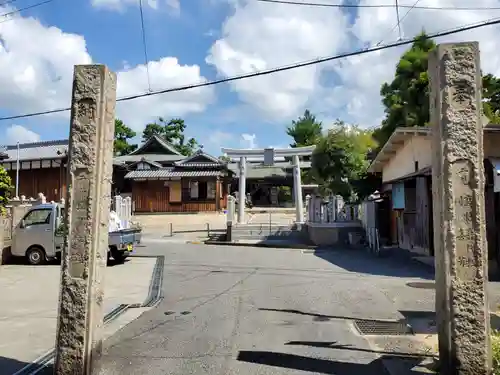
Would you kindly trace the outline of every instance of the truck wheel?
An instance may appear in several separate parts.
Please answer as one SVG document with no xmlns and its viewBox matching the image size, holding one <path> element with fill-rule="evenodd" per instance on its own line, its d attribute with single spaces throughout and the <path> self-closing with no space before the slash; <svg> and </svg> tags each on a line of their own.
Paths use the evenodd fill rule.
<svg viewBox="0 0 500 375">
<path fill-rule="evenodd" d="M 46 261 L 46 257 L 45 253 L 43 249 L 39 247 L 32 247 L 27 251 L 26 256 L 27 260 L 30 265 L 40 265 L 45 263 Z"/>
<path fill-rule="evenodd" d="M 111 254 L 112 256 L 115 261 L 119 263 L 123 263 L 125 260 L 126 256 L 123 251 L 113 250 L 112 249 Z"/>
</svg>

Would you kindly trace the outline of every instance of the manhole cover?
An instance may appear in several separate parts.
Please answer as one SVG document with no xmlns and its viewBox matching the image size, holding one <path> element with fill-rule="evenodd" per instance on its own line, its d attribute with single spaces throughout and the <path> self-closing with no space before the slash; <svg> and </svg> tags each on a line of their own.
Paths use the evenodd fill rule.
<svg viewBox="0 0 500 375">
<path fill-rule="evenodd" d="M 424 289 L 435 289 L 435 283 L 433 282 L 410 282 L 406 284 L 406 285 L 413 288 Z"/>
<path fill-rule="evenodd" d="M 409 325 L 403 321 L 386 321 L 364 320 L 354 320 L 354 323 L 358 331 L 363 335 L 413 335 L 413 331 Z"/>
</svg>

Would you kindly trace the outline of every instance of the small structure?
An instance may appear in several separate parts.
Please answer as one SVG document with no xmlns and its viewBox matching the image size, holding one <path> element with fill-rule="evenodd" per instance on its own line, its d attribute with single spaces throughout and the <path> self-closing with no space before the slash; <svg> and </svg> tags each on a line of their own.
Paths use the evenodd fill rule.
<svg viewBox="0 0 500 375">
<path fill-rule="evenodd" d="M 432 201 L 432 127 L 404 127 L 396 129 L 372 163 L 369 169 L 370 173 L 381 174 L 382 180 L 382 185 L 379 190 L 379 198 L 377 204 L 376 221 L 382 244 L 389 245 L 394 245 L 424 256 L 434 256 L 433 235 L 434 231 Z M 500 125 L 488 124 L 483 129 L 484 166 L 486 179 L 485 190 L 486 223 L 489 255 L 489 259 L 495 259 L 500 252 L 500 150 L 497 145 L 500 144 Z"/>
<path fill-rule="evenodd" d="M 254 206 L 263 207 L 286 207 L 293 202 L 294 198 L 293 193 L 293 164 L 289 161 L 275 161 L 273 165 L 267 166 L 261 161 L 247 159 L 246 180 L 245 191 L 250 194 Z M 239 162 L 228 162 L 228 169 L 232 172 L 234 177 L 231 182 L 230 192 L 235 192 L 239 190 Z M 312 185 L 303 185 L 303 196 L 310 194 L 316 190 Z M 301 170 L 305 170 L 311 168 L 311 161 L 301 160 L 300 165 Z"/>
<path fill-rule="evenodd" d="M 296 211 L 296 222 L 301 224 L 304 220 L 304 209 L 303 204 L 301 176 L 300 167 L 300 156 L 311 156 L 316 146 L 309 146 L 303 147 L 283 149 L 265 148 L 267 149 L 238 149 L 222 148 L 222 152 L 229 157 L 234 158 L 239 158 L 239 172 L 238 176 L 239 180 L 238 199 L 238 223 L 243 223 L 244 219 L 246 190 L 246 183 L 248 162 L 248 158 L 264 158 L 263 165 L 269 167 L 274 165 L 276 157 L 291 157 L 293 168 L 294 192 Z"/>
<path fill-rule="evenodd" d="M 219 211 L 225 208 L 227 203 L 228 185 L 231 174 L 227 167 L 227 163 L 206 153 L 200 149 L 191 156 L 187 157 L 183 155 L 171 144 L 155 134 L 139 148 L 129 155 L 114 157 L 115 170 L 113 178 L 115 190 L 119 190 L 120 193 L 131 193 L 135 212 L 198 212 Z"/>
<path fill-rule="evenodd" d="M 68 145 L 68 140 L 54 140 L 20 144 L 19 147 L 19 195 L 31 196 L 34 197 L 40 192 L 44 193 L 49 201 L 53 200 L 57 201 L 65 195 L 66 187 L 66 165 Z M 4 150 L 0 150 L 0 166 L 7 170 L 14 184 L 16 183 L 16 173 L 18 149 L 18 145 L 7 145 Z"/>
</svg>

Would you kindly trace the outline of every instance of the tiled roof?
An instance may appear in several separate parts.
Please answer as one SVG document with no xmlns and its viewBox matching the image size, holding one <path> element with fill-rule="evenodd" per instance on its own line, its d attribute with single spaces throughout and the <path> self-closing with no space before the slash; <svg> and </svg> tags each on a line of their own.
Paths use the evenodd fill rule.
<svg viewBox="0 0 500 375">
<path fill-rule="evenodd" d="M 137 155 L 130 155 L 118 156 L 114 158 L 114 164 L 117 165 L 125 163 L 140 162 L 144 158 L 148 159 L 147 160 L 159 163 L 170 162 L 172 163 L 179 160 L 182 160 L 185 156 L 181 155 L 157 154 L 142 154 Z"/>
<path fill-rule="evenodd" d="M 160 136 L 156 135 L 154 135 L 151 137 L 143 144 L 129 155 L 140 155 L 142 151 L 148 147 L 151 143 L 156 142 L 161 146 L 167 151 L 173 154 L 182 156 L 182 158 L 185 158 L 185 156 L 181 155 L 179 151 L 176 149 L 174 145 L 169 142 L 168 142 Z"/>
<path fill-rule="evenodd" d="M 224 162 L 204 152 L 202 149 L 198 150 L 192 155 L 178 162 L 176 162 L 176 165 L 181 165 L 183 166 L 187 164 L 190 164 L 193 160 L 198 159 L 204 159 L 208 161 L 208 163 L 212 163 L 217 165 L 221 165 L 225 164 Z M 207 163 L 205 162 L 199 162 L 202 163 Z"/>
<path fill-rule="evenodd" d="M 270 177 L 276 177 L 280 178 L 292 176 L 292 172 L 286 170 L 282 168 L 278 168 L 274 167 L 275 168 L 247 168 L 246 173 L 246 179 L 262 179 Z M 233 171 L 235 178 L 239 178 L 239 168 Z"/>
<path fill-rule="evenodd" d="M 160 163 L 147 159 L 149 158 L 143 157 L 142 159 L 129 165 L 128 167 L 130 168 L 135 165 L 137 165 L 141 163 L 148 164 L 153 167 L 157 168 L 161 168 L 163 167 Z"/>
<path fill-rule="evenodd" d="M 176 163 L 175 162 L 176 166 L 183 167 L 205 168 L 209 168 L 220 167 L 224 165 L 221 163 L 212 163 L 214 162 L 208 163 L 194 163 L 196 162 L 190 163 L 192 162 L 185 163 L 179 162 L 181 163 Z"/>
<path fill-rule="evenodd" d="M 292 176 L 292 172 L 290 169 L 294 166 L 287 162 L 277 162 L 272 166 L 264 166 L 259 163 L 248 163 L 246 173 L 246 178 L 251 179 L 262 179 L 270 177 L 288 177 Z M 239 176 L 239 163 L 230 163 L 227 168 L 232 171 L 237 179 Z M 304 169 L 311 168 L 311 162 L 307 161 L 301 161 L 300 166 Z"/>
<path fill-rule="evenodd" d="M 58 140 L 54 141 L 45 141 L 21 144 L 19 146 L 19 160 L 23 161 L 32 160 L 61 159 L 60 158 L 64 157 L 68 149 L 68 140 Z M 8 158 L 1 162 L 13 162 L 17 161 L 17 145 L 9 145 L 2 151 L 8 155 Z"/>
<path fill-rule="evenodd" d="M 266 166 L 262 164 L 264 163 L 258 162 L 247 162 L 247 170 L 252 169 L 271 169 L 273 168 L 292 169 L 293 165 L 289 162 L 281 162 L 277 161 L 271 166 Z M 235 171 L 239 169 L 239 162 L 232 162 L 228 164 L 228 168 Z M 311 161 L 301 161 L 300 164 L 301 169 L 311 168 Z"/>
<path fill-rule="evenodd" d="M 129 172 L 125 176 L 126 179 L 157 179 L 161 178 L 182 177 L 213 177 L 220 176 L 223 172 L 215 170 L 191 171 L 182 171 L 170 169 L 164 168 L 166 169 L 150 170 L 138 170 Z"/>
</svg>

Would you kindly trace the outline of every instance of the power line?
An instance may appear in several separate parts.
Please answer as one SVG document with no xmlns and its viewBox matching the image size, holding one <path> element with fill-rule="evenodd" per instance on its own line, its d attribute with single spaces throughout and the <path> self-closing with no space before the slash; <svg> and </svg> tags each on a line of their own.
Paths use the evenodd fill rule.
<svg viewBox="0 0 500 375">
<path fill-rule="evenodd" d="M 142 36 L 143 49 L 144 53 L 146 68 L 148 87 L 149 92 L 151 92 L 150 72 L 149 71 L 149 62 L 147 50 L 146 36 L 145 29 L 144 21 L 143 8 L 142 0 L 139 0 L 140 16 L 141 20 Z"/>
<path fill-rule="evenodd" d="M 349 4 L 330 4 L 326 3 L 306 2 L 297 1 L 289 0 L 254 0 L 259 2 L 281 4 L 292 5 L 305 6 L 320 7 L 343 8 L 393 8 L 397 7 L 402 8 L 409 8 L 431 10 L 496 10 L 500 10 L 500 6 L 496 7 L 463 7 L 445 6 L 441 7 L 425 6 L 417 6 L 413 7 L 409 5 L 403 5 L 399 4 L 398 6 L 391 4 L 370 5 L 366 4 L 361 5 Z"/>
<path fill-rule="evenodd" d="M 14 3 L 15 2 L 19 0 L 7 0 L 9 1 L 5 1 L 1 3 L 0 2 L 0 6 L 3 6 Z"/>
<path fill-rule="evenodd" d="M 401 30 L 401 24 L 408 15 L 417 5 L 421 0 L 416 0 L 412 7 L 409 9 L 407 11 L 400 20 L 399 17 L 399 12 L 398 14 L 398 18 L 397 23 L 387 34 L 387 36 L 391 34 L 396 28 L 399 28 L 399 38 L 402 39 Z M 382 44 L 385 38 L 384 36 L 376 45 L 378 46 Z"/>
<path fill-rule="evenodd" d="M 14 14 L 20 13 L 20 12 L 37 7 L 51 2 L 55 0 L 47 0 L 45 1 L 33 4 L 32 5 L 21 8 L 19 8 L 10 12 L 2 14 L 0 14 L 0 17 L 8 17 Z M 11 20 L 14 18 L 10 18 L 0 21 L 0 23 L 6 22 Z M 0 6 L 14 2 L 15 0 L 10 0 L 12 1 L 2 4 L 0 4 Z"/>
<path fill-rule="evenodd" d="M 314 65 L 322 63 L 384 50 L 411 44 L 414 42 L 414 38 L 404 40 L 381 46 L 376 46 L 362 50 L 355 51 L 328 57 L 319 58 L 261 71 L 234 76 L 217 80 L 198 83 L 144 93 L 119 98 L 115 101 L 120 102 L 132 100 L 140 98 L 174 92 L 184 91 L 196 88 L 206 87 L 215 85 L 244 79 L 257 77 L 295 69 Z M 459 27 L 445 31 L 435 33 L 427 35 L 429 39 L 451 35 L 484 27 L 500 24 L 500 18 L 486 20 L 482 22 Z M 0 117 L 0 121 L 31 117 L 62 112 L 70 110 L 70 108 L 62 108 L 51 110 L 31 113 L 4 117 Z"/>
<path fill-rule="evenodd" d="M 399 40 L 403 39 L 402 38 L 400 19 L 399 11 L 398 0 L 395 0 L 396 11 L 397 21 L 396 27 L 398 28 L 399 36 Z"/>
</svg>

